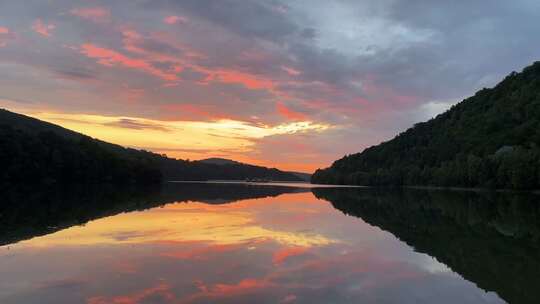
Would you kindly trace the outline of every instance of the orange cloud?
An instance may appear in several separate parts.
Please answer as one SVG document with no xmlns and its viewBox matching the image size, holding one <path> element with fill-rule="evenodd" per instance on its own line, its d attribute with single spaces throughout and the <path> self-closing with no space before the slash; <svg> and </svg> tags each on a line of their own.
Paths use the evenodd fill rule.
<svg viewBox="0 0 540 304">
<path fill-rule="evenodd" d="M 300 256 L 306 253 L 309 250 L 305 247 L 292 247 L 290 248 L 286 248 L 276 252 L 273 256 L 273 263 L 277 265 L 281 264 L 291 257 Z"/>
<path fill-rule="evenodd" d="M 2 27 L 0 27 L 0 34 L 9 34 L 9 32 L 10 32 L 8 28 Z"/>
<path fill-rule="evenodd" d="M 286 107 L 282 102 L 278 102 L 276 105 L 277 110 L 279 114 L 288 119 L 293 120 L 305 120 L 308 118 L 305 114 L 294 111 Z"/>
<path fill-rule="evenodd" d="M 33 24 L 32 29 L 37 33 L 46 37 L 47 37 L 51 36 L 51 32 L 57 27 L 53 24 L 45 24 L 41 19 L 37 19 Z"/>
<path fill-rule="evenodd" d="M 111 15 L 109 10 L 105 8 L 101 7 L 90 7 L 88 8 L 80 8 L 72 9 L 70 12 L 71 14 L 79 17 L 85 19 L 98 23 L 102 22 L 106 22 L 110 20 Z"/>
<path fill-rule="evenodd" d="M 175 24 L 180 23 L 182 24 L 187 23 L 187 19 L 184 17 L 178 16 L 172 15 L 174 16 L 168 16 L 163 19 L 163 22 L 167 24 L 171 25 Z"/>
<path fill-rule="evenodd" d="M 131 58 L 113 50 L 99 47 L 92 44 L 85 44 L 81 46 L 81 53 L 90 58 L 98 59 L 98 63 L 105 66 L 111 66 L 120 65 L 125 67 L 142 71 L 160 78 L 167 81 L 173 81 L 177 80 L 177 76 L 174 74 L 164 72 L 154 67 L 144 60 Z"/>
<path fill-rule="evenodd" d="M 216 284 L 211 288 L 211 292 L 218 295 L 226 295 L 239 294 L 254 290 L 266 288 L 269 284 L 267 281 L 254 279 L 248 279 L 241 280 L 238 284 L 231 284 L 233 285 L 225 284 Z"/>
</svg>

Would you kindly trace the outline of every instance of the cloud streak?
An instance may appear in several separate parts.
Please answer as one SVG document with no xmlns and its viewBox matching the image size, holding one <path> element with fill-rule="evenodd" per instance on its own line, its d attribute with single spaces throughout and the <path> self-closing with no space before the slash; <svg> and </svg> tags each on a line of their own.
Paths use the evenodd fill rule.
<svg viewBox="0 0 540 304">
<path fill-rule="evenodd" d="M 102 64 L 100 65 L 111 67 L 119 65 L 124 67 L 141 71 L 160 78 L 166 81 L 173 81 L 177 79 L 177 75 L 170 73 L 166 73 L 152 66 L 151 64 L 144 60 L 140 59 L 131 58 L 113 50 L 101 47 L 91 44 L 84 44 L 80 47 L 82 55 L 83 54 L 90 58 L 97 59 L 97 63 Z"/>
<path fill-rule="evenodd" d="M 52 35 L 52 31 L 57 27 L 53 24 L 48 24 L 44 23 L 41 19 L 36 19 L 38 20 L 35 20 L 32 26 L 32 29 L 37 33 L 41 35 L 46 37 L 50 37 Z"/>
</svg>

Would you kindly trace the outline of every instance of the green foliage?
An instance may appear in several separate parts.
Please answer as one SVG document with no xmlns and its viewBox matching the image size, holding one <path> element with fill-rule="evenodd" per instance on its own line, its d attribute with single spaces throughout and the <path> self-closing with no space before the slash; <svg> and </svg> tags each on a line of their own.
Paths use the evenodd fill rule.
<svg viewBox="0 0 540 304">
<path fill-rule="evenodd" d="M 389 141 L 369 148 L 360 153 L 347 156 L 337 161 L 329 168 L 315 171 L 311 182 L 333 184 L 386 185 L 391 186 L 414 185 L 503 188 L 516 189 L 538 189 L 540 185 L 540 61 L 518 73 L 512 73 L 493 89 L 484 89 L 428 122 L 420 123 Z"/>
</svg>

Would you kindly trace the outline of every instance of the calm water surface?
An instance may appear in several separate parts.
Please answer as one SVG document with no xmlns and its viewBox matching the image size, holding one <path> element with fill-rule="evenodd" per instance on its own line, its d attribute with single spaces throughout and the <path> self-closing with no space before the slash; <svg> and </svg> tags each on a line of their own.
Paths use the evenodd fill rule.
<svg viewBox="0 0 540 304">
<path fill-rule="evenodd" d="M 66 194 L 52 191 L 33 195 L 27 193 L 10 195 L 1 210 L 0 257 L 0 303 L 86 303 L 91 304 L 124 303 L 538 303 L 540 266 L 539 233 L 539 208 L 535 197 L 517 197 L 505 194 L 485 194 L 414 190 L 396 193 L 366 189 L 287 187 L 274 185 L 216 184 L 169 184 L 163 189 L 134 194 L 116 189 L 85 189 Z"/>
</svg>

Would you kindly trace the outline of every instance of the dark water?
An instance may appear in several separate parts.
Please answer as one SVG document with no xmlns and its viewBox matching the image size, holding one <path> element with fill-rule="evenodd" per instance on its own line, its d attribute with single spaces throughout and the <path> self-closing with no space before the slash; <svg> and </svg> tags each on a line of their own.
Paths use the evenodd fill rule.
<svg viewBox="0 0 540 304">
<path fill-rule="evenodd" d="M 272 185 L 216 184 L 168 184 L 162 189 L 113 189 L 107 187 L 5 191 L 0 206 L 0 303 L 86 303 L 90 304 L 171 303 L 540 303 L 540 203 L 535 195 L 414 190 L 397 191 L 350 188 L 307 188 Z"/>
</svg>

